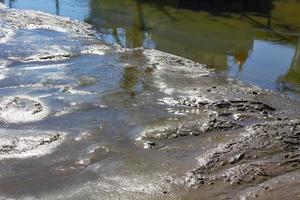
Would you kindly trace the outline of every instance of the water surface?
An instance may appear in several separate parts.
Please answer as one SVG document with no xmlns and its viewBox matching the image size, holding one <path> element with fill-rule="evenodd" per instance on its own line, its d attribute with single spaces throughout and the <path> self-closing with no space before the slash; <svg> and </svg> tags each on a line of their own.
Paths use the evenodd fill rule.
<svg viewBox="0 0 300 200">
<path fill-rule="evenodd" d="M 164 5 L 156 1 L 60 1 L 19 1 L 5 2 L 12 7 L 40 10 L 90 22 L 101 33 L 102 42 L 89 24 L 39 12 L 4 9 L 0 10 L 0 199 L 158 199 L 192 199 L 179 197 L 191 191 L 187 184 L 194 179 L 186 175 L 201 164 L 203 160 L 220 146 L 236 139 L 240 141 L 233 144 L 243 145 L 246 126 L 270 120 L 276 121 L 286 117 L 297 120 L 300 110 L 299 102 L 273 93 L 267 93 L 255 87 L 247 87 L 242 82 L 225 78 L 192 61 L 153 50 L 129 49 L 106 45 L 103 41 L 126 47 L 144 46 L 159 49 L 194 59 L 226 74 L 270 88 L 296 88 L 298 59 L 296 48 L 298 27 L 281 25 L 279 20 L 270 17 L 271 1 L 254 10 L 252 6 L 242 8 L 248 12 L 241 12 L 241 4 L 229 5 L 224 8 L 222 4 L 215 5 L 211 11 L 211 3 L 199 5 L 168 1 Z M 229 189 L 223 179 L 219 188 L 199 191 L 203 197 L 210 196 L 233 199 L 241 187 Z M 265 159 L 266 147 L 261 145 L 260 138 L 254 138 L 249 144 L 258 142 L 258 150 L 264 152 L 258 159 Z M 289 124 L 283 124 L 284 131 L 296 134 L 300 127 L 292 129 Z M 278 144 L 272 136 L 264 144 Z M 294 135 L 289 145 L 294 149 Z M 286 167 L 279 174 L 291 171 Z M 242 157 L 234 154 L 227 159 Z M 226 169 L 234 166 L 227 162 Z M 254 20 L 264 25 L 252 24 Z M 281 149 L 283 144 L 271 149 Z M 233 145 L 232 150 L 240 149 Z M 274 31 L 269 27 L 273 23 Z M 249 183 L 242 185 L 248 187 Z"/>
<path fill-rule="evenodd" d="M 151 0 L 68 0 L 64 1 L 58 0 L 20 0 L 14 1 L 5 0 L 4 2 L 10 7 L 14 8 L 39 10 L 76 19 L 83 20 L 94 25 L 99 32 L 103 33 L 102 39 L 111 44 L 118 44 L 124 47 L 137 47 L 154 48 L 192 59 L 216 69 L 229 75 L 266 88 L 290 92 L 298 95 L 300 83 L 300 62 L 299 54 L 300 42 L 299 38 L 300 28 L 300 2 L 295 0 L 215 1 L 202 1 L 190 0 L 186 1 L 174 0 L 163 1 Z"/>
</svg>

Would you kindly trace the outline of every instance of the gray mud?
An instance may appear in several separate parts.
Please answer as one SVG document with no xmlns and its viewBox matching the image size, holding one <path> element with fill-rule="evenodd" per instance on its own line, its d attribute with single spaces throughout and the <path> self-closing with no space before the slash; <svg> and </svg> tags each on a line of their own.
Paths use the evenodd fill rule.
<svg viewBox="0 0 300 200">
<path fill-rule="evenodd" d="M 38 121 L 42 119 L 47 116 L 47 109 L 43 103 L 38 100 L 34 99 L 30 97 L 22 96 L 15 96 L 11 97 L 4 97 L 0 103 L 0 119 L 5 122 L 8 123 L 23 123 L 27 122 Z"/>
<path fill-rule="evenodd" d="M 43 131 L 39 131 L 15 130 L 5 129 L 1 130 L 0 143 L 1 141 L 0 148 L 0 160 L 7 159 L 12 159 L 16 158 L 23 159 L 28 158 L 26 157 L 40 156 L 47 153 L 50 153 L 52 149 L 56 149 L 54 148 L 61 143 L 64 137 L 64 133 L 51 133 Z M 37 134 L 34 132 L 38 132 L 38 135 L 35 136 L 31 134 Z M 20 133 L 22 136 L 20 137 Z"/>
<path fill-rule="evenodd" d="M 154 50 L 134 49 L 107 46 L 97 39 L 97 34 L 90 25 L 81 22 L 32 11 L 11 10 L 0 7 L 0 126 L 0 199 L 213 199 L 280 199 L 285 196 L 294 199 L 299 198 L 300 143 L 300 103 L 288 97 L 234 80 L 220 75 L 202 65 L 180 57 Z"/>
</svg>

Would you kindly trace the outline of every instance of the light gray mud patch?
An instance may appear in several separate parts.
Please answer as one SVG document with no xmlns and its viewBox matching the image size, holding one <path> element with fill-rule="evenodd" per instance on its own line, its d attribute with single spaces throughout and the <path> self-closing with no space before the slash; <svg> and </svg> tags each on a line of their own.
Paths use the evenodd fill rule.
<svg viewBox="0 0 300 200">
<path fill-rule="evenodd" d="M 61 144 L 65 136 L 65 133 L 58 132 L 54 133 L 43 131 L 34 130 L 34 131 L 23 130 L 18 130 L 0 129 L 0 160 L 7 159 L 23 159 L 31 157 L 39 157 L 51 153 L 57 146 Z"/>
<path fill-rule="evenodd" d="M 57 17 L 53 15 L 36 11 L 25 11 L 19 10 L 17 11 L 13 9 L 1 9 L 0 16 L 2 21 L 17 29 L 44 29 L 62 32 L 77 34 L 83 36 L 90 36 L 95 34 L 95 31 L 93 30 L 91 25 L 81 22 L 73 20 L 63 17 Z"/>
<path fill-rule="evenodd" d="M 0 105 L 0 119 L 5 122 L 8 123 L 21 123 L 32 122 L 41 120 L 47 116 L 48 112 L 47 107 L 39 100 L 38 99 L 27 96 L 17 96 L 13 97 L 6 97 L 1 100 Z"/>
<path fill-rule="evenodd" d="M 13 37 L 15 33 L 13 29 L 10 27 L 6 25 L 2 24 L 0 24 L 0 44 L 3 43 L 7 42 L 9 40 Z"/>
<path fill-rule="evenodd" d="M 0 69 L 4 69 L 7 68 L 10 63 L 9 61 L 4 59 L 0 59 Z"/>
<path fill-rule="evenodd" d="M 92 26 L 86 23 L 59 16 L 56 16 L 49 14 L 36 11 L 7 9 L 1 9 L 0 16 L 1 21 L 0 26 L 0 43 L 11 45 L 14 44 L 19 47 L 10 47 L 16 49 L 12 52 L 8 50 L 4 51 L 3 55 L 13 61 L 19 61 L 28 63 L 37 62 L 45 62 L 67 60 L 73 57 L 84 55 L 103 55 L 114 48 L 106 45 L 102 42 L 96 40 L 96 36 L 98 33 L 94 30 Z M 37 38 L 36 33 L 40 34 Z M 2 47 L 5 49 L 10 48 L 8 47 Z M 29 34 L 30 30 L 33 34 Z M 21 44 L 17 44 L 18 41 Z"/>
</svg>

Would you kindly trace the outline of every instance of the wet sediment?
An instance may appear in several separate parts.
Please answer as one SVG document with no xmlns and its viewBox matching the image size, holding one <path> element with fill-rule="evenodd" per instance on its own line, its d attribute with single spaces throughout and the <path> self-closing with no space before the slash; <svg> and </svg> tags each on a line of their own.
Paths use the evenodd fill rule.
<svg viewBox="0 0 300 200">
<path fill-rule="evenodd" d="M 299 178 L 295 174 L 299 173 L 300 133 L 300 126 L 297 112 L 299 112 L 297 107 L 292 111 L 289 104 L 285 104 L 284 99 L 288 102 L 288 98 L 269 92 L 245 86 L 238 89 L 231 85 L 223 86 L 215 86 L 194 88 L 189 91 L 185 89 L 177 98 L 167 101 L 172 107 L 172 113 L 191 115 L 201 115 L 200 117 L 184 120 L 176 120 L 168 125 L 159 126 L 155 129 L 151 128 L 145 130 L 137 140 L 145 141 L 145 147 L 163 151 L 177 137 L 193 137 L 208 134 L 219 134 L 223 132 L 227 134 L 234 134 L 236 138 L 218 144 L 213 148 L 208 149 L 197 157 L 198 167 L 189 171 L 180 178 L 172 176 L 171 181 L 175 184 L 184 184 L 188 188 L 194 188 L 188 193 L 183 195 L 182 199 L 201 199 L 199 195 L 203 196 L 203 199 L 211 198 L 255 199 L 274 198 L 278 185 L 273 181 L 285 174 L 285 178 L 291 181 L 287 183 L 292 187 L 299 185 Z M 296 198 L 300 195 L 295 192 L 292 198 Z M 284 188 L 281 193 L 287 192 L 288 188 Z M 256 188 L 263 188 L 263 193 Z M 194 94 L 187 97 L 186 93 Z M 272 99 L 264 98 L 269 95 Z M 282 196 L 279 191 L 277 195 Z"/>
<path fill-rule="evenodd" d="M 23 130 L 23 136 L 19 136 L 13 133 L 21 132 L 18 130 L 11 130 L 1 130 L 2 134 L 4 133 L 6 134 L 0 136 L 0 160 L 7 159 L 24 159 L 29 157 L 40 156 L 49 153 L 58 145 L 63 141 L 65 133 L 52 133 L 41 131 L 40 130 L 38 136 L 30 135 L 30 131 L 26 130 Z M 24 136 L 24 133 L 26 133 L 29 135 Z"/>
<path fill-rule="evenodd" d="M 3 128 L 0 133 L 0 159 L 6 161 L 0 165 L 0 199 L 8 197 L 19 199 L 31 198 L 44 199 L 118 199 L 176 199 L 275 198 L 299 185 L 300 156 L 300 103 L 288 97 L 245 84 L 220 75 L 202 65 L 186 59 L 155 50 L 135 49 L 126 49 L 108 46 L 98 41 L 95 32 L 90 25 L 84 23 L 33 11 L 23 11 L 0 8 L 0 48 L 11 49 L 0 53 L 1 82 L 0 123 Z M 291 198 L 299 197 L 298 192 L 290 192 Z M 24 45 L 22 41 L 29 35 L 31 39 Z M 289 184 L 289 187 L 282 187 L 282 193 L 277 191 L 280 186 Z M 40 184 L 40 180 L 45 180 L 48 186 Z M 49 42 L 39 43 L 41 39 Z M 18 46 L 17 51 L 10 51 Z M 27 184 L 26 188 L 20 187 Z"/>
</svg>

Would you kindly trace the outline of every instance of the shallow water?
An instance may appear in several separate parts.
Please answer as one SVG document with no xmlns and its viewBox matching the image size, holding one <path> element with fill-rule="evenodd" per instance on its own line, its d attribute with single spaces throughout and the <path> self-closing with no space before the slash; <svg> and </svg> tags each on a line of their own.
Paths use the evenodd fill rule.
<svg viewBox="0 0 300 200">
<path fill-rule="evenodd" d="M 279 108 L 279 115 L 297 120 L 300 107 L 298 102 L 267 92 L 255 87 L 249 87 L 236 80 L 229 80 L 192 61 L 155 51 L 138 49 L 132 50 L 106 45 L 103 41 L 116 44 L 118 35 L 113 34 L 113 28 L 98 29 L 103 34 L 95 33 L 89 25 L 63 18 L 37 12 L 0 9 L 0 67 L 0 194 L 0 199 L 178 199 L 192 189 L 185 186 L 184 178 L 187 172 L 200 165 L 209 151 L 232 139 L 240 139 L 246 125 L 279 119 L 270 117 L 274 109 L 262 103 L 270 103 Z M 82 1 L 71 1 L 75 4 L 53 4 L 53 2 L 41 0 L 36 3 L 21 1 L 11 2 L 11 6 L 15 7 L 41 10 L 85 20 L 94 19 L 101 23 L 100 17 L 86 17 L 92 13 L 89 7 L 92 2 Z M 267 57 L 273 57 L 273 46 L 280 49 L 284 43 L 259 40 L 254 46 L 265 52 L 266 45 L 271 45 Z M 246 99 L 246 106 L 242 112 L 238 111 L 241 105 L 233 105 L 230 115 L 225 114 L 228 105 L 223 99 Z M 203 197 L 211 195 L 233 197 L 236 193 L 222 185 L 211 193 L 207 190 Z M 227 39 L 215 41 L 209 37 L 218 32 L 212 25 L 204 38 L 226 46 Z M 208 14 L 185 10 L 175 10 L 171 7 L 166 7 L 176 13 L 207 16 Z M 131 40 L 126 37 L 119 41 L 122 46 L 133 47 Z M 239 121 L 239 115 L 249 113 L 249 119 Z M 155 22 L 150 31 L 163 31 L 172 29 L 154 28 Z M 134 40 L 137 46 L 146 38 Z M 228 18 L 234 26 L 239 20 Z M 287 49 L 283 49 L 282 55 L 292 53 Z M 180 53 L 180 48 L 174 48 L 179 54 L 189 57 L 189 55 Z M 131 23 L 122 15 L 118 19 L 122 19 L 127 23 Z M 228 38 L 235 32 L 228 29 Z M 158 13 L 159 20 L 167 11 L 163 10 L 164 14 Z M 240 42 L 236 47 L 229 43 L 232 48 L 239 48 Z M 275 62 L 279 64 L 284 60 L 279 59 Z M 248 22 L 242 29 L 249 28 Z M 220 106 L 221 110 L 215 109 L 215 105 Z M 248 35 L 241 34 L 237 39 Z M 141 4 L 147 8 L 150 4 Z M 210 43 L 204 43 L 208 49 Z M 227 69 L 215 67 L 221 71 Z M 206 23 L 205 19 L 198 24 Z M 233 121 L 243 126 L 235 125 Z M 184 199 L 190 199 L 188 194 Z M 111 9 L 109 2 L 107 9 Z M 117 29 L 124 31 L 128 29 Z"/>
<path fill-rule="evenodd" d="M 1 70 L 0 103 L 0 124 L 2 129 L 0 135 L 0 199 L 12 198 L 21 199 L 119 199 L 117 198 L 130 199 L 133 195 L 135 199 L 151 198 L 169 187 L 165 182 L 166 177 L 180 170 L 186 169 L 196 162 L 193 157 L 186 157 L 185 154 L 193 154 L 199 151 L 195 146 L 188 149 L 183 148 L 189 140 L 189 145 L 203 143 L 203 147 L 210 144 L 214 137 L 183 140 L 181 144 L 171 148 L 169 153 L 164 151 L 155 153 L 147 148 L 146 142 L 137 140 L 142 130 L 159 126 L 162 121 L 175 120 L 168 104 L 163 101 L 166 96 L 165 90 L 176 85 L 164 80 L 178 77 L 175 68 L 174 77 L 157 78 L 141 50 L 129 51 L 120 48 L 107 46 L 95 37 L 93 31 L 88 31 L 89 26 L 42 13 L 26 12 L 11 10 L 0 10 L 0 30 L 3 35 L 0 45 Z M 207 74 L 207 70 L 200 66 L 200 69 L 193 67 L 185 69 L 187 74 L 197 72 Z M 194 84 L 199 83 L 197 76 L 191 80 Z M 47 26 L 39 21 L 48 21 Z M 163 71 L 159 75 L 165 76 Z M 175 152 L 182 148 L 180 153 Z M 166 95 L 172 97 L 171 93 Z M 181 81 L 188 85 L 186 81 Z"/>
<path fill-rule="evenodd" d="M 186 1 L 172 0 L 163 2 L 152 0 L 139 1 L 133 0 L 93 0 L 87 1 L 79 0 L 57 1 L 47 0 L 23 0 L 13 1 L 5 0 L 6 4 L 13 8 L 30 9 L 39 10 L 86 21 L 94 25 L 99 32 L 103 33 L 102 40 L 112 44 L 116 43 L 125 47 L 139 47 L 154 48 L 185 57 L 210 66 L 232 77 L 238 78 L 265 88 L 277 90 L 299 96 L 300 76 L 299 62 L 300 4 L 298 0 L 270 0 L 266 1 L 258 0 L 251 3 L 247 1 L 235 1 L 227 2 L 204 1 L 200 2 L 193 0 Z"/>
</svg>

